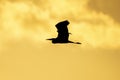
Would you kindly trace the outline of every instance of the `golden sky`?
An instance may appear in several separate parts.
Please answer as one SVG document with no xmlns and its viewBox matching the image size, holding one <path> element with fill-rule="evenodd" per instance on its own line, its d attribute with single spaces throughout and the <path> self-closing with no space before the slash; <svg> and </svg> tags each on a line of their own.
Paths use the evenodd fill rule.
<svg viewBox="0 0 120 80">
<path fill-rule="evenodd" d="M 119 80 L 120 68 L 119 70 L 120 64 L 120 58 L 119 60 L 120 53 L 120 49 L 119 51 L 120 45 L 120 15 L 119 7 L 120 0 L 53 0 L 0 0 L 0 38 L 1 36 L 0 43 L 0 80 Z M 82 45 L 66 44 L 59 44 L 55 45 L 44 39 L 55 37 L 57 36 L 56 28 L 54 27 L 56 23 L 64 20 L 69 20 L 70 22 L 69 29 L 72 34 L 69 39 L 72 41 L 78 41 L 82 43 Z"/>
</svg>

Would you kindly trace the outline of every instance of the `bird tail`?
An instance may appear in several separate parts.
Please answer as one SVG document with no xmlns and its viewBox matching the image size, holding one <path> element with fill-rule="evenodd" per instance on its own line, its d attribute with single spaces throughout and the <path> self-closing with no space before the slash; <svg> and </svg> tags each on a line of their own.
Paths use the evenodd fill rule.
<svg viewBox="0 0 120 80">
<path fill-rule="evenodd" d="M 48 40 L 54 40 L 56 38 L 51 38 L 49 39 L 45 39 Z"/>
<path fill-rule="evenodd" d="M 82 43 L 78 42 L 69 41 L 69 43 L 79 44 L 83 44 Z"/>
</svg>

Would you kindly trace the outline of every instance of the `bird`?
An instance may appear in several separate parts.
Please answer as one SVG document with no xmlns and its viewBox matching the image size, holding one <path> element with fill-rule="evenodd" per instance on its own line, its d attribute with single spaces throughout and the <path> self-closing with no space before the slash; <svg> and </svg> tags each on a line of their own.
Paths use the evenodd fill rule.
<svg viewBox="0 0 120 80">
<path fill-rule="evenodd" d="M 78 42 L 69 41 L 69 35 L 72 33 L 69 33 L 68 28 L 67 26 L 71 23 L 67 20 L 63 20 L 65 21 L 62 21 L 56 24 L 55 27 L 57 28 L 57 32 L 58 32 L 57 38 L 51 38 L 46 40 L 50 40 L 53 41 L 51 42 L 55 44 L 58 43 L 69 43 L 80 44 L 82 43 Z"/>
</svg>

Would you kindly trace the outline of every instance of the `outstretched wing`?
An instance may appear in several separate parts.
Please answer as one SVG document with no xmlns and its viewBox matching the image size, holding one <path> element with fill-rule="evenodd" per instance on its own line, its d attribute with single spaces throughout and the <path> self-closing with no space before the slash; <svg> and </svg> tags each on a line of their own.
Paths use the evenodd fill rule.
<svg viewBox="0 0 120 80">
<path fill-rule="evenodd" d="M 69 32 L 67 26 L 69 23 L 66 19 L 65 21 L 59 22 L 59 23 L 55 25 L 57 29 L 58 34 L 57 39 L 63 41 L 63 42 L 66 41 L 67 43 L 69 36 Z"/>
</svg>

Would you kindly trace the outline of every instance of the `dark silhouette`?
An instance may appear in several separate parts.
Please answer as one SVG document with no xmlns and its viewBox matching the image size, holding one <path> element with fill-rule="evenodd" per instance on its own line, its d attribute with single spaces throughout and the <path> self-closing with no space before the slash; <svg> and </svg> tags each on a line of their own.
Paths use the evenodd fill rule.
<svg viewBox="0 0 120 80">
<path fill-rule="evenodd" d="M 69 23 L 69 21 L 67 20 L 60 22 L 55 25 L 57 29 L 58 34 L 57 38 L 46 39 L 48 40 L 52 40 L 52 43 L 69 43 L 82 44 L 78 42 L 73 42 L 68 40 L 69 38 L 69 34 L 70 34 L 67 27 Z"/>
</svg>

